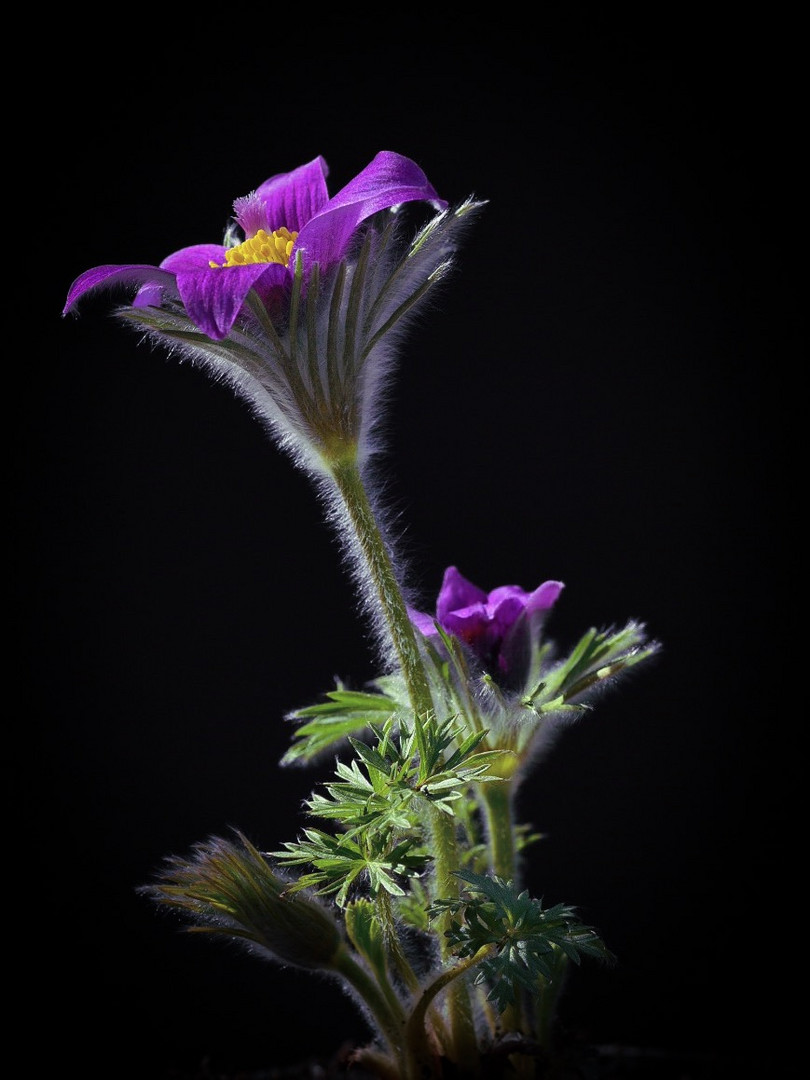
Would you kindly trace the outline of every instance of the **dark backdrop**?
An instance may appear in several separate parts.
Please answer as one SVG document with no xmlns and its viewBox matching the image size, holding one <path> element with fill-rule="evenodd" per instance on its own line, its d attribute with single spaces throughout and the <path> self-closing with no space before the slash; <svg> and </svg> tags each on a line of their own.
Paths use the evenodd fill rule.
<svg viewBox="0 0 810 1080">
<path fill-rule="evenodd" d="M 364 1023 L 333 986 L 187 935 L 135 893 L 165 857 L 236 826 L 267 850 L 293 838 L 304 821 L 300 803 L 328 773 L 280 770 L 289 735 L 283 714 L 318 699 L 337 675 L 358 685 L 378 671 L 372 647 L 313 492 L 229 391 L 148 347 L 111 319 L 109 298 L 86 300 L 76 321 L 57 315 L 73 277 L 103 262 L 156 262 L 186 244 L 220 240 L 234 197 L 323 153 L 334 193 L 383 148 L 412 156 L 451 203 L 473 194 L 490 202 L 461 251 L 456 272 L 405 341 L 388 423 L 387 498 L 415 584 L 429 607 L 449 563 L 483 587 L 561 578 L 567 585 L 548 630 L 564 646 L 589 627 L 641 619 L 664 645 L 662 655 L 567 733 L 523 789 L 522 814 L 547 836 L 526 871 L 533 893 L 577 905 L 619 957 L 613 971 L 587 964 L 573 975 L 561 1008 L 564 1021 L 596 1041 L 766 1059 L 786 1029 L 792 912 L 786 902 L 787 797 L 797 753 L 780 733 L 793 711 L 777 659 L 784 638 L 779 373 L 799 352 L 790 324 L 798 290 L 785 267 L 791 204 L 789 27 L 597 22 L 585 16 L 539 24 L 530 43 L 517 28 L 456 47 L 452 25 L 393 32 L 369 26 L 361 41 L 338 28 L 312 49 L 304 32 L 235 31 L 130 33 L 72 57 L 52 140 L 59 158 L 43 213 L 59 206 L 46 294 L 58 348 L 35 369 L 25 453 L 24 685 L 33 710 L 36 754 L 19 774 L 21 812 L 44 822 L 31 870 L 48 910 L 34 1009 L 45 1030 L 57 1013 L 59 1038 L 30 1046 L 35 1060 L 52 1051 L 91 1078 L 124 1075 L 163 1080 L 174 1070 L 257 1068 L 333 1051 L 341 1038 L 365 1039 Z M 93 1060 L 97 1033 L 125 1064 Z"/>
</svg>

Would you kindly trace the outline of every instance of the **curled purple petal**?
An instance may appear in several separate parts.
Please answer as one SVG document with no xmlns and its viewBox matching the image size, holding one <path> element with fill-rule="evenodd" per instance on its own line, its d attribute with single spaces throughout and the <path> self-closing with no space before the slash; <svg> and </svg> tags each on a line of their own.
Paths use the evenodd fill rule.
<svg viewBox="0 0 810 1080">
<path fill-rule="evenodd" d="M 498 587 L 490 592 L 487 597 L 488 602 L 494 605 L 498 605 L 508 599 L 514 599 L 519 600 L 524 606 L 528 595 L 525 590 L 518 586 L 514 585 L 507 585 Z"/>
<path fill-rule="evenodd" d="M 489 619 L 498 638 L 502 638 L 516 621 L 524 612 L 526 608 L 526 594 L 519 590 L 522 595 L 511 591 L 506 595 L 501 596 L 497 601 L 492 602 L 492 593 L 486 606 Z"/>
<path fill-rule="evenodd" d="M 140 287 L 132 301 L 132 306 L 136 308 L 146 307 L 150 306 L 159 307 L 163 300 L 166 290 L 164 286 L 150 282 Z M 176 293 L 176 287 L 173 291 Z"/>
<path fill-rule="evenodd" d="M 96 267 L 84 272 L 75 280 L 70 288 L 62 314 L 67 314 L 81 298 L 90 292 L 101 288 L 108 289 L 124 286 L 133 289 L 145 285 L 152 285 L 160 287 L 174 287 L 174 275 L 160 268 L 149 265 L 135 264 L 133 265 L 105 265 Z"/>
<path fill-rule="evenodd" d="M 441 200 L 423 172 L 414 161 L 395 153 L 384 151 L 377 154 L 370 164 L 319 210 L 300 230 L 296 246 L 303 253 L 305 268 L 317 262 L 324 268 L 341 259 L 348 250 L 354 233 L 361 222 L 376 212 L 410 201 L 427 201 L 442 209 L 448 205 L 446 201 Z"/>
<path fill-rule="evenodd" d="M 556 580 L 548 580 L 527 596 L 526 605 L 527 615 L 539 611 L 547 611 L 553 606 L 564 588 L 564 583 Z"/>
<path fill-rule="evenodd" d="M 380 151 L 368 165 L 329 201 L 329 208 L 351 205 L 358 206 L 364 218 L 380 210 L 409 201 L 420 200 L 432 202 L 439 208 L 445 208 L 448 203 L 440 198 L 421 168 L 411 159 L 390 151 Z"/>
</svg>

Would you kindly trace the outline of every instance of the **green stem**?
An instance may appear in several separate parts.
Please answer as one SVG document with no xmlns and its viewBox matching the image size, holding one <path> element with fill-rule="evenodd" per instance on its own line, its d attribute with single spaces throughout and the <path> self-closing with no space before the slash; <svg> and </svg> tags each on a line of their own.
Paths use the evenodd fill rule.
<svg viewBox="0 0 810 1080">
<path fill-rule="evenodd" d="M 433 702 L 426 673 L 415 635 L 384 539 L 381 534 L 356 461 L 339 460 L 332 463 L 331 470 L 335 484 L 341 497 L 387 626 L 388 632 L 399 662 L 414 713 L 426 723 L 434 718 Z M 449 898 L 459 896 L 459 885 L 452 873 L 458 866 L 454 821 L 447 815 L 434 810 L 429 824 L 434 838 L 433 863 L 439 896 Z M 442 932 L 449 924 L 449 916 L 445 916 Z"/>
<path fill-rule="evenodd" d="M 513 790 L 512 783 L 508 778 L 497 782 L 481 785 L 481 795 L 486 818 L 486 827 L 490 852 L 490 864 L 494 874 L 507 881 L 515 881 L 517 872 L 514 824 L 513 817 Z M 519 1004 L 507 1006 L 499 1018 L 499 1026 L 502 1031 L 524 1031 L 523 1010 Z"/>
<path fill-rule="evenodd" d="M 413 1010 L 405 1028 L 405 1038 L 407 1043 L 420 1038 L 424 1029 L 428 1009 L 438 994 L 447 987 L 463 985 L 457 981 L 459 977 L 494 953 L 497 947 L 491 944 L 482 947 L 475 955 L 459 962 L 456 966 L 443 972 L 426 988 Z M 468 1070 L 467 1075 L 474 1075 L 469 1066 L 473 1063 L 469 1060 L 462 1063 Z"/>
<path fill-rule="evenodd" d="M 387 629 L 396 654 L 414 711 L 426 721 L 433 715 L 433 703 L 426 674 L 406 605 L 396 577 L 389 553 L 376 521 L 356 460 L 330 462 L 331 472 L 347 513 L 385 620 Z"/>
<path fill-rule="evenodd" d="M 433 862 L 433 885 L 435 897 L 454 898 L 460 895 L 460 882 L 453 872 L 459 866 L 455 825 L 455 819 L 431 806 L 428 825 L 431 837 L 430 849 Z M 456 1064 L 470 1075 L 474 1075 L 478 1059 L 476 1032 L 471 1000 L 467 985 L 462 981 L 455 981 L 448 991 L 447 1002 L 447 1017 L 450 1028 L 451 1055 Z M 439 942 L 442 961 L 446 964 L 452 959 L 446 934 L 452 922 L 452 912 L 446 911 L 436 917 L 434 926 Z"/>
<path fill-rule="evenodd" d="M 383 931 L 383 938 L 388 953 L 393 962 L 397 972 L 411 994 L 419 990 L 419 981 L 402 949 L 397 932 L 390 901 L 390 895 L 383 889 L 379 889 L 376 898 L 376 905 Z"/>
<path fill-rule="evenodd" d="M 431 1046 L 425 1024 L 407 1033 L 406 1015 L 389 982 L 383 982 L 382 973 L 376 981 L 355 960 L 350 952 L 344 947 L 339 952 L 333 967 L 347 980 L 368 1007 L 388 1045 L 391 1055 L 397 1063 L 396 1074 L 399 1078 L 434 1078 L 436 1053 Z M 411 991 L 419 987 L 418 980 Z"/>
<path fill-rule="evenodd" d="M 490 852 L 490 863 L 494 874 L 508 881 L 514 881 L 516 873 L 516 855 L 512 806 L 513 794 L 511 781 L 507 778 L 499 781 L 480 785 L 480 791 L 486 818 L 486 828 Z"/>
<path fill-rule="evenodd" d="M 350 523 L 398 661 L 414 713 L 427 723 L 435 717 L 429 683 L 414 631 L 386 544 L 378 526 L 356 459 L 342 457 L 330 462 L 330 470 Z M 434 810 L 430 822 L 433 840 L 432 853 L 437 896 L 452 898 L 459 896 L 459 883 L 453 873 L 459 866 L 454 819 Z M 471 1005 L 466 986 L 458 983 L 449 999 L 452 1040 L 456 1058 L 466 1062 L 476 1054 L 475 1037 Z M 450 915 L 445 913 L 438 922 L 437 931 L 444 961 L 448 956 L 444 931 L 449 927 Z"/>
<path fill-rule="evenodd" d="M 403 1050 L 404 1018 L 401 1008 L 395 1010 L 391 1001 L 385 997 L 376 982 L 354 958 L 344 945 L 339 950 L 333 961 L 333 970 L 344 978 L 353 988 L 367 1006 L 385 1040 L 394 1054 L 400 1056 Z"/>
<path fill-rule="evenodd" d="M 475 1022 L 469 989 L 465 981 L 459 979 L 448 988 L 448 1008 L 451 1030 L 453 1060 L 462 1075 L 470 1077 L 478 1076 L 480 1069 L 480 1059 L 477 1043 Z"/>
</svg>

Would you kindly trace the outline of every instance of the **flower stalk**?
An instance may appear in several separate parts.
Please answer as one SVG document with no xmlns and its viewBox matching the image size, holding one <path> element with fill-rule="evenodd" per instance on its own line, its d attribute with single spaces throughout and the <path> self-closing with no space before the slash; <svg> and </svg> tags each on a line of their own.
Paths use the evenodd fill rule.
<svg viewBox="0 0 810 1080">
<path fill-rule="evenodd" d="M 434 716 L 434 707 L 426 670 L 406 604 L 395 573 L 394 566 L 356 462 L 351 460 L 333 463 L 331 471 L 378 604 L 404 680 L 413 712 L 427 722 Z M 441 811 L 431 810 L 429 828 L 432 839 L 433 872 L 437 896 L 458 896 L 458 883 L 453 874 L 458 864 L 454 821 Z M 475 1055 L 475 1033 L 470 1000 L 465 985 L 453 986 L 449 994 L 449 1018 L 454 1059 L 470 1068 Z M 442 957 L 446 960 L 449 954 L 446 940 L 447 916 L 443 914 L 438 921 L 437 929 Z"/>
<path fill-rule="evenodd" d="M 513 812 L 513 793 L 511 780 L 506 779 L 498 783 L 481 785 L 480 792 L 486 818 L 486 830 L 490 851 L 490 863 L 493 873 L 508 880 L 514 879 L 516 872 L 515 824 Z"/>
<path fill-rule="evenodd" d="M 426 721 L 433 713 L 433 701 L 424 665 L 417 644 L 416 636 L 397 578 L 391 556 L 380 529 L 358 466 L 355 458 L 332 462 L 330 472 L 352 531 L 353 545 L 358 552 L 375 600 L 379 607 L 387 635 L 399 665 L 413 711 Z"/>
</svg>

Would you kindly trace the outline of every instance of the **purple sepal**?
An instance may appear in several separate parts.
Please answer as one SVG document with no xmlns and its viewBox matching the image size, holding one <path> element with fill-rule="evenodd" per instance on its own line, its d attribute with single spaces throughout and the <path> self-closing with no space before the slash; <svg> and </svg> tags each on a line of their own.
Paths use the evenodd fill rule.
<svg viewBox="0 0 810 1080">
<path fill-rule="evenodd" d="M 176 293 L 174 275 L 154 266 L 153 265 L 105 265 L 96 267 L 86 271 L 75 280 L 70 288 L 62 314 L 67 314 L 83 296 L 94 290 L 101 288 L 109 289 L 122 286 L 134 289 L 140 286 L 155 286 L 158 291 L 167 288 Z"/>
<path fill-rule="evenodd" d="M 411 160 L 395 153 L 384 151 L 377 154 L 370 164 L 355 177 L 308 220 L 300 230 L 294 251 L 301 250 L 305 270 L 317 261 L 323 270 L 343 258 L 350 246 L 354 234 L 361 223 L 376 212 L 410 201 L 427 201 L 439 208 L 447 207 L 447 202 L 440 199 L 422 170 Z"/>
<path fill-rule="evenodd" d="M 436 626 L 436 619 L 428 614 L 420 612 L 409 607 L 408 614 L 411 622 L 420 633 L 425 637 L 434 637 L 439 635 Z"/>
<path fill-rule="evenodd" d="M 538 645 L 540 634 L 546 615 L 558 598 L 564 586 L 560 581 L 547 581 L 530 593 L 515 585 L 502 586 L 486 593 L 465 578 L 454 566 L 446 568 L 437 602 L 435 621 L 422 612 L 408 611 L 413 625 L 426 637 L 436 636 L 435 623 L 460 640 L 474 653 L 487 671 L 512 681 L 518 672 L 525 669 L 533 649 Z"/>
</svg>

